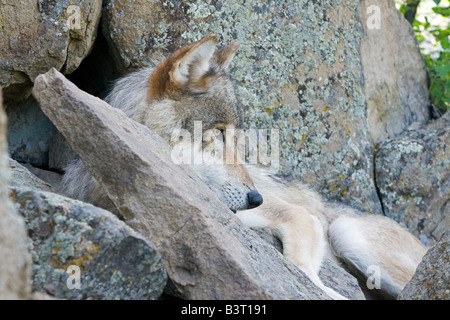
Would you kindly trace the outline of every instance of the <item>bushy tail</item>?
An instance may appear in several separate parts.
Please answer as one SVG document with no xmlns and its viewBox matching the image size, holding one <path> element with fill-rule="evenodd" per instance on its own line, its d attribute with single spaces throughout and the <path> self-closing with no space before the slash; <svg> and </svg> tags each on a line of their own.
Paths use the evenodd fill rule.
<svg viewBox="0 0 450 320">
<path fill-rule="evenodd" d="M 342 210 L 330 224 L 328 235 L 333 252 L 359 279 L 360 283 L 366 286 L 364 291 L 371 292 L 373 296 L 395 299 L 412 277 L 426 250 L 420 241 L 393 220 L 380 215 L 357 215 L 342 208 L 335 208 L 333 210 Z"/>
</svg>

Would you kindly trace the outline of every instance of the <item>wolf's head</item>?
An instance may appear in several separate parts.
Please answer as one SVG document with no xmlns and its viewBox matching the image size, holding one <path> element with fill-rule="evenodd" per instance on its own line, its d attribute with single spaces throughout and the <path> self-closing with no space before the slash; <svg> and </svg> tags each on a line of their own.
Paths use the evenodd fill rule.
<svg viewBox="0 0 450 320">
<path fill-rule="evenodd" d="M 189 165 L 198 175 L 233 211 L 254 208 L 262 203 L 262 196 L 258 193 L 248 172 L 234 149 L 232 141 L 227 141 L 227 128 L 240 128 L 242 123 L 240 111 L 237 106 L 237 102 L 232 83 L 226 72 L 235 54 L 238 44 L 233 43 L 216 51 L 217 39 L 216 35 L 210 35 L 195 43 L 181 48 L 159 64 L 150 77 L 148 85 L 147 103 L 151 107 L 138 116 L 139 120 L 166 139 L 173 148 L 176 143 L 180 144 L 178 135 L 174 129 L 183 129 L 191 133 L 191 137 L 195 137 L 195 124 L 201 124 L 201 132 L 200 141 L 184 140 L 185 149 L 193 150 L 195 160 L 200 156 L 200 161 L 194 161 Z M 211 152 L 210 147 L 213 140 L 223 142 L 223 149 Z"/>
</svg>

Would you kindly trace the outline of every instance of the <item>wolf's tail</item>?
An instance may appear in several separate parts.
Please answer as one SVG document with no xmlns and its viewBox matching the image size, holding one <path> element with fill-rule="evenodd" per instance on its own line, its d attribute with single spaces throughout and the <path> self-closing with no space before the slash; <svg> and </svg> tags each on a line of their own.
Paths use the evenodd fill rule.
<svg viewBox="0 0 450 320">
<path fill-rule="evenodd" d="M 374 296 L 395 299 L 412 277 L 426 250 L 421 242 L 392 219 L 379 215 L 360 215 L 348 211 L 347 207 L 332 207 L 327 210 L 334 210 L 335 216 L 329 227 L 328 236 L 333 253 L 357 276 L 360 282 L 367 287 L 362 290 L 370 293 Z"/>
</svg>

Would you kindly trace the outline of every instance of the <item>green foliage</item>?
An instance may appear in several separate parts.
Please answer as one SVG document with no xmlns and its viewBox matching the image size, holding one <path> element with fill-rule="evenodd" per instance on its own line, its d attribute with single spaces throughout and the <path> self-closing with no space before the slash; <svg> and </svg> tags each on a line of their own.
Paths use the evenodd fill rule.
<svg viewBox="0 0 450 320">
<path fill-rule="evenodd" d="M 447 52 L 442 52 L 439 58 L 435 60 L 431 59 L 429 55 L 426 55 L 425 58 L 426 63 L 429 70 L 430 82 L 429 93 L 431 102 L 438 108 L 444 111 L 450 110 L 450 98 L 449 94 L 450 84 L 450 54 L 447 50 Z"/>
<path fill-rule="evenodd" d="M 420 45 L 425 39 L 425 34 L 430 34 L 434 39 L 436 51 L 432 52 L 422 52 L 425 59 L 429 74 L 430 80 L 430 85 L 429 90 L 430 100 L 436 107 L 444 112 L 450 110 L 450 47 L 449 43 L 450 29 L 450 21 L 448 18 L 450 15 L 450 7 L 439 6 L 442 0 L 433 0 L 437 6 L 432 8 L 433 12 L 437 15 L 447 18 L 448 23 L 444 26 L 440 25 L 434 25 L 429 21 L 428 17 L 424 17 L 425 21 L 422 22 L 414 18 L 412 25 Z M 411 8 L 411 3 L 416 1 L 406 0 L 400 7 L 400 11 L 405 15 Z"/>
</svg>

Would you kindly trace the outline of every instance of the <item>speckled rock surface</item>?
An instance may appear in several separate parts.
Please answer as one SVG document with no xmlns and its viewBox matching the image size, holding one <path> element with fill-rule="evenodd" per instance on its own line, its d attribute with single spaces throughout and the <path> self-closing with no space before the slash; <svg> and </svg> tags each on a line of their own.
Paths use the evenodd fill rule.
<svg viewBox="0 0 450 320">
<path fill-rule="evenodd" d="M 7 120 L 2 105 L 2 92 L 0 86 L 0 300 L 7 299 L 28 299 L 31 291 L 30 281 L 31 277 L 31 258 L 27 248 L 27 244 L 25 227 L 23 219 L 16 211 L 8 196 L 8 184 L 11 178 L 11 174 L 8 165 L 8 158 L 6 142 L 6 126 Z"/>
<path fill-rule="evenodd" d="M 18 161 L 28 162 L 35 166 L 42 167 L 47 167 L 50 142 L 55 131 L 54 125 L 44 116 L 35 100 L 30 96 L 33 83 L 36 76 L 47 71 L 53 67 L 66 74 L 72 73 L 90 52 L 97 35 L 97 29 L 101 14 L 101 0 L 72 0 L 54 1 L 32 0 L 19 1 L 11 0 L 0 1 L 0 83 L 4 88 L 6 109 L 10 120 L 8 128 L 8 145 L 10 154 Z"/>
<path fill-rule="evenodd" d="M 444 116 L 426 126 L 410 130 L 393 139 L 388 140 L 381 145 L 376 153 L 376 179 L 383 204 L 385 214 L 403 224 L 426 245 L 433 245 L 442 235 L 446 230 L 450 229 L 450 154 L 449 150 L 450 140 L 450 114 L 446 112 Z"/>
<path fill-rule="evenodd" d="M 108 211 L 52 193 L 26 187 L 13 187 L 9 196 L 16 204 L 18 211 L 24 216 L 30 240 L 30 247 L 33 263 L 33 290 L 47 293 L 57 298 L 74 299 L 156 299 L 161 295 L 167 280 L 161 257 L 149 242 Z M 67 271 L 70 266 L 78 266 L 80 273 L 80 288 L 69 287 L 68 283 L 75 284 L 75 274 Z"/>
<path fill-rule="evenodd" d="M 10 0 L 0 1 L 0 84 L 4 87 L 6 100 L 15 100 L 26 98 L 31 92 L 32 83 L 36 76 L 47 71 L 53 67 L 66 73 L 73 72 L 90 51 L 96 36 L 96 32 L 101 13 L 102 0 L 73 0 L 53 1 L 31 0 L 20 1 Z M 73 24 L 68 24 L 69 20 Z"/>
<path fill-rule="evenodd" d="M 401 293 L 399 297 L 400 300 L 450 300 L 450 230 L 447 230 L 439 241 L 431 248 L 429 250 L 418 267 L 414 276 Z"/>
<path fill-rule="evenodd" d="M 9 184 L 9 188 L 21 188 L 34 189 L 44 191 L 51 191 L 51 185 L 43 181 L 33 174 L 26 168 L 23 165 L 12 159 L 9 159 L 9 164 L 11 171 L 11 178 Z"/>
</svg>

